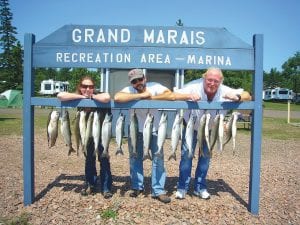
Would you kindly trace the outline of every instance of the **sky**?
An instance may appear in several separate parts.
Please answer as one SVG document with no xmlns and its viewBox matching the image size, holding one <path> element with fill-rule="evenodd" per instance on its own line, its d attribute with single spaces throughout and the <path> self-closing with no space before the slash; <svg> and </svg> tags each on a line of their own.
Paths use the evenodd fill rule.
<svg viewBox="0 0 300 225">
<path fill-rule="evenodd" d="M 176 25 L 176 20 L 181 19 L 185 27 L 207 27 L 218 28 L 223 27 L 233 34 L 241 39 L 245 42 L 252 45 L 253 35 L 258 34 L 263 34 L 264 43 L 263 44 L 264 53 L 263 62 L 265 72 L 270 72 L 271 68 L 275 68 L 279 71 L 282 71 L 281 65 L 300 50 L 300 0 L 184 0 L 118 0 L 35 0 L 9 0 L 9 6 L 13 16 L 12 25 L 16 27 L 18 33 L 15 37 L 23 43 L 25 33 L 31 33 L 35 35 L 37 42 L 63 26 L 68 24 L 85 25 L 125 25 L 134 26 L 138 25 L 153 26 L 172 26 Z"/>
</svg>

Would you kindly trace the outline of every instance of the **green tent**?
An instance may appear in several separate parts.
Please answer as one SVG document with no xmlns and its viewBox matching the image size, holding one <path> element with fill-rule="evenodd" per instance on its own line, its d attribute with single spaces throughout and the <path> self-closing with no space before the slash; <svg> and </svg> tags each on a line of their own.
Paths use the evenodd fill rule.
<svg viewBox="0 0 300 225">
<path fill-rule="evenodd" d="M 23 97 L 21 93 L 21 91 L 15 90 L 8 90 L 0 94 L 0 108 L 15 107 L 22 107 L 23 105 Z"/>
</svg>

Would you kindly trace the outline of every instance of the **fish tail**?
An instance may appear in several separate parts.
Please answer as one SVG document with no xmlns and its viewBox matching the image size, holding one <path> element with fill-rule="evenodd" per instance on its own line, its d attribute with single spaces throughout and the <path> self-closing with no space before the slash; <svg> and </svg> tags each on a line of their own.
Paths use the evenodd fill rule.
<svg viewBox="0 0 300 225">
<path fill-rule="evenodd" d="M 122 154 L 120 155 L 124 155 L 123 151 L 121 147 L 119 147 L 116 151 L 115 155 Z"/>
<path fill-rule="evenodd" d="M 169 156 L 168 160 L 171 161 L 169 160 L 174 159 L 176 162 L 176 153 L 175 152 Z"/>
<path fill-rule="evenodd" d="M 76 152 L 76 150 L 70 145 L 68 153 L 68 156 L 70 156 L 72 152 Z"/>
</svg>

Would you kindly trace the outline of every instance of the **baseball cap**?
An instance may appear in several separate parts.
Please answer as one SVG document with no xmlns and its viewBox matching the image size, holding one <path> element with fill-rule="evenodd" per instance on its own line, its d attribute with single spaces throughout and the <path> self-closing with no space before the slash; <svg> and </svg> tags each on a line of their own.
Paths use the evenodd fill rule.
<svg viewBox="0 0 300 225">
<path fill-rule="evenodd" d="M 135 79 L 144 77 L 143 71 L 140 69 L 133 69 L 129 71 L 128 76 L 130 82 Z"/>
</svg>

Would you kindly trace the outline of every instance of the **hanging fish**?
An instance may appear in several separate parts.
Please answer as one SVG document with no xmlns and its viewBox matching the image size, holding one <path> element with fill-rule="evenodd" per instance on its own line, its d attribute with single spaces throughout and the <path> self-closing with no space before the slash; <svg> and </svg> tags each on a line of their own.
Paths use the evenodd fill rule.
<svg viewBox="0 0 300 225">
<path fill-rule="evenodd" d="M 181 127 L 183 119 L 182 115 L 181 117 L 179 110 L 176 114 L 172 127 L 171 138 L 171 153 L 169 157 L 169 160 L 172 159 L 176 160 L 176 152 L 180 137 L 181 133 Z"/>
<path fill-rule="evenodd" d="M 81 141 L 80 130 L 79 124 L 80 122 L 80 111 L 77 111 L 75 116 L 74 127 L 74 134 L 75 138 L 76 150 L 77 155 L 79 155 L 79 149 L 80 145 L 82 145 Z"/>
<path fill-rule="evenodd" d="M 167 130 L 167 115 L 164 111 L 161 115 L 161 116 L 158 129 L 157 142 L 158 149 L 156 153 L 154 154 L 158 157 L 162 157 L 163 155 L 163 146 L 166 138 Z"/>
<path fill-rule="evenodd" d="M 48 147 L 50 148 L 54 146 L 55 145 L 58 134 L 58 126 L 59 112 L 55 110 L 53 111 L 51 111 L 48 116 L 47 127 L 47 133 Z"/>
<path fill-rule="evenodd" d="M 86 112 L 82 110 L 83 111 L 80 111 L 79 127 L 81 140 L 82 147 L 82 151 L 86 157 L 87 154 L 85 144 L 86 142 L 85 141 L 86 125 L 87 125 L 86 118 Z"/>
<path fill-rule="evenodd" d="M 106 113 L 102 126 L 101 134 L 101 138 L 103 147 L 103 153 L 102 151 L 101 157 L 107 157 L 108 159 L 109 155 L 108 150 L 110 141 L 112 136 L 112 114 L 110 113 Z"/>
<path fill-rule="evenodd" d="M 92 130 L 93 118 L 94 112 L 90 112 L 88 116 L 88 119 L 86 123 L 86 128 L 84 138 L 84 153 L 86 157 L 87 154 L 87 150 L 88 144 L 90 140 L 90 139 L 92 136 Z"/>
<path fill-rule="evenodd" d="M 209 134 L 209 124 L 211 116 L 209 113 L 206 113 L 206 117 L 205 128 L 204 133 L 206 142 L 208 149 L 210 149 L 210 145 Z"/>
<path fill-rule="evenodd" d="M 190 117 L 187 124 L 186 129 L 185 138 L 188 149 L 188 157 L 191 158 L 193 157 L 193 141 L 194 129 L 194 125 L 196 118 L 195 116 L 190 116 Z"/>
<path fill-rule="evenodd" d="M 137 155 L 137 147 L 138 129 L 138 120 L 135 112 L 134 111 L 131 115 L 130 123 L 129 128 L 129 133 L 131 141 L 130 142 L 130 147 L 131 151 L 130 152 L 131 156 L 136 157 Z"/>
<path fill-rule="evenodd" d="M 212 151 L 214 147 L 216 142 L 217 142 L 219 131 L 220 115 L 221 114 L 217 114 L 213 120 L 212 128 L 210 134 L 210 145 L 209 154 L 211 158 L 212 155 Z"/>
<path fill-rule="evenodd" d="M 226 124 L 226 131 L 225 139 L 223 144 L 223 148 L 229 142 L 232 137 L 233 139 L 233 154 L 235 154 L 235 145 L 236 129 L 237 129 L 236 125 L 238 114 L 235 112 L 233 112 L 230 118 Z"/>
<path fill-rule="evenodd" d="M 197 139 L 199 151 L 199 155 L 202 156 L 204 156 L 203 145 L 203 143 L 205 139 L 205 129 L 206 119 L 206 115 L 204 112 L 201 117 L 199 121 L 199 125 L 197 133 Z"/>
<path fill-rule="evenodd" d="M 100 119 L 99 115 L 100 116 L 99 112 L 95 111 L 94 114 L 93 118 L 92 131 L 92 135 L 94 143 L 94 155 L 95 157 L 97 153 L 98 155 L 98 149 L 100 141 L 101 128 L 100 123 Z"/>
<path fill-rule="evenodd" d="M 72 147 L 71 130 L 70 123 L 69 112 L 65 109 L 64 111 L 63 109 L 61 120 L 61 133 L 63 137 L 65 143 L 69 148 L 68 154 L 69 156 L 72 152 L 76 152 L 74 148 Z"/>
<path fill-rule="evenodd" d="M 150 148 L 151 141 L 152 135 L 152 130 L 153 126 L 154 116 L 149 113 L 147 113 L 147 115 L 146 119 L 144 123 L 143 132 L 143 141 L 144 153 L 143 160 L 149 159 L 151 160 L 152 158 Z"/>
<path fill-rule="evenodd" d="M 224 129 L 224 115 L 225 114 L 221 113 L 219 118 L 219 122 L 218 137 L 218 150 L 221 151 L 223 150 L 223 145 Z"/>
<path fill-rule="evenodd" d="M 116 135 L 116 139 L 115 137 L 117 144 L 116 155 L 120 154 L 124 155 L 122 148 L 122 141 L 124 133 L 125 117 L 126 116 L 121 113 L 120 113 L 118 118 L 116 122 L 116 129 L 115 131 Z"/>
</svg>

